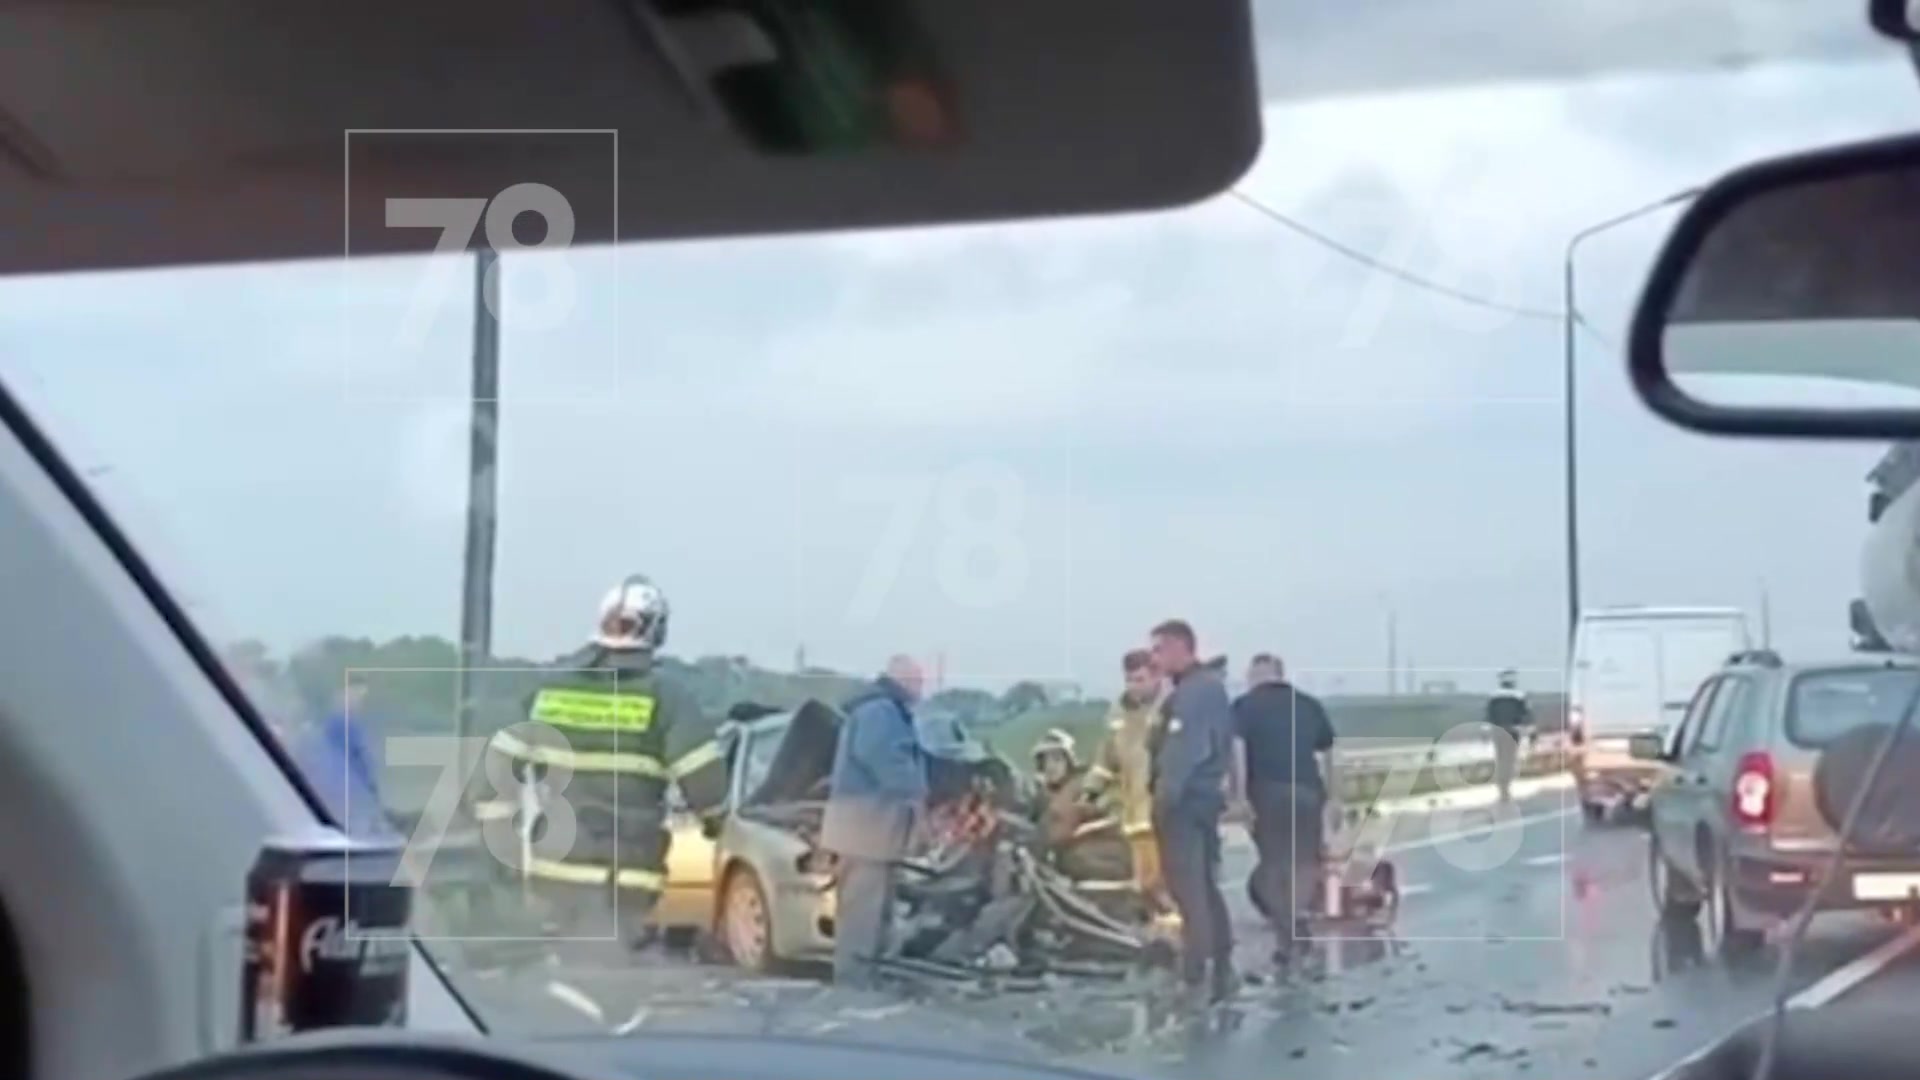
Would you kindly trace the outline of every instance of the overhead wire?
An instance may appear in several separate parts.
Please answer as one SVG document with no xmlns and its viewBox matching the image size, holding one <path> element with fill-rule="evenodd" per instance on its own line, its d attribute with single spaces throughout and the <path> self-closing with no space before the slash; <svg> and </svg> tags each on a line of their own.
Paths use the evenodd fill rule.
<svg viewBox="0 0 1920 1080">
<path fill-rule="evenodd" d="M 1415 287 L 1468 305 L 1511 315 L 1515 317 L 1557 322 L 1566 320 L 1567 311 L 1509 304 L 1459 288 L 1385 261 L 1363 250 L 1343 242 L 1276 209 L 1235 187 L 1227 193 L 1238 202 L 1272 222 L 1351 261 Z"/>
</svg>

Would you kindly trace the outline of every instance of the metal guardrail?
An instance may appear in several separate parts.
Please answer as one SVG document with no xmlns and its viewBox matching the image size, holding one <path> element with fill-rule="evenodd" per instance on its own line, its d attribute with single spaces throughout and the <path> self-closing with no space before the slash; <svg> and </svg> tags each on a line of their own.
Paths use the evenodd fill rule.
<svg viewBox="0 0 1920 1080">
<path fill-rule="evenodd" d="M 1334 783 L 1343 802 L 1365 803 L 1382 798 L 1425 795 L 1442 791 L 1490 784 L 1494 781 L 1495 759 L 1493 742 L 1489 739 L 1483 742 L 1419 743 L 1403 746 L 1336 748 L 1334 754 Z M 1542 776 L 1567 768 L 1567 749 L 1563 735 L 1543 735 L 1522 748 L 1516 767 L 1516 777 Z"/>
</svg>

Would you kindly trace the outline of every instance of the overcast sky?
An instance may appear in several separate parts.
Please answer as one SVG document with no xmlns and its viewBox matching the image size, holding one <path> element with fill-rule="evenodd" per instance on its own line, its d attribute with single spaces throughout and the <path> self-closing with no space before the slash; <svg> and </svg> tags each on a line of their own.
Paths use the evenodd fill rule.
<svg viewBox="0 0 1920 1080">
<path fill-rule="evenodd" d="M 747 656 L 869 670 L 895 649 L 943 656 L 951 683 L 1072 678 L 1103 694 L 1117 681 L 1117 657 L 1161 617 L 1191 618 L 1209 652 L 1281 651 L 1309 687 L 1377 689 L 1395 611 L 1402 659 L 1427 678 L 1485 685 L 1487 669 L 1520 665 L 1544 688 L 1564 662 L 1560 331 L 1554 318 L 1491 312 L 1394 283 L 1221 198 L 1176 212 L 1104 220 L 641 247 L 511 261 L 506 286 L 500 538 L 495 631 L 498 652 L 547 658 L 582 641 L 602 593 L 629 571 L 650 573 L 674 602 L 672 650 Z M 425 268 L 406 262 L 318 263 L 0 283 L 0 374 L 52 430 L 217 639 L 256 635 L 283 649 L 318 634 L 455 634 L 459 614 L 468 339 L 464 262 L 453 264 L 453 297 L 417 347 L 399 335 Z M 1241 190 L 1381 259 L 1536 314 L 1559 309 L 1561 248 L 1573 230 L 1698 182 L 1753 156 L 1910 127 L 1920 107 L 1911 69 L 1892 54 L 1879 61 L 1271 105 L 1264 154 Z M 1777 644 L 1796 653 L 1842 649 L 1864 517 L 1863 475 L 1881 448 L 1716 442 L 1672 431 L 1640 410 L 1608 345 L 1580 339 L 1581 513 L 1586 603 L 1721 603 L 1755 609 L 1767 583 Z M 1615 343 L 1665 214 L 1595 237 L 1582 250 L 1580 304 Z M 577 301 L 557 327 L 532 326 L 541 273 L 571 272 Z"/>
</svg>

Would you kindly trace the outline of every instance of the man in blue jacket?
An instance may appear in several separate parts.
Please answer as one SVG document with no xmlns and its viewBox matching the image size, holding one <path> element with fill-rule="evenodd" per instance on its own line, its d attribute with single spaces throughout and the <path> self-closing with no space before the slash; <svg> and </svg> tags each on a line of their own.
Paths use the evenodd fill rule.
<svg viewBox="0 0 1920 1080">
<path fill-rule="evenodd" d="M 1155 666 L 1171 678 L 1173 687 L 1163 701 L 1163 717 L 1152 748 L 1150 781 L 1155 832 L 1159 843 L 1164 879 L 1181 917 L 1180 975 L 1188 996 L 1219 1001 L 1231 996 L 1238 984 L 1232 968 L 1232 933 L 1226 906 L 1217 881 L 1221 844 L 1220 834 L 1234 735 L 1231 705 L 1220 674 L 1212 665 L 1198 662 L 1195 632 L 1187 622 L 1171 619 L 1154 628 L 1151 638 Z"/>
<path fill-rule="evenodd" d="M 317 790 L 335 820 L 348 834 L 359 837 L 389 837 L 395 832 L 381 800 L 379 782 L 380 758 L 367 731 L 365 712 L 366 683 L 351 673 L 337 704 L 316 727 L 302 734 L 295 754 L 310 784 Z"/>
<path fill-rule="evenodd" d="M 908 657 L 896 656 L 873 685 L 844 704 L 846 718 L 838 740 L 829 796 L 822 827 L 821 846 L 837 855 L 839 866 L 836 899 L 834 976 L 837 984 L 873 985 L 876 959 L 885 955 L 895 894 L 896 864 L 906 853 L 910 832 L 928 794 L 927 769 L 911 709 L 925 683 L 920 666 Z"/>
</svg>

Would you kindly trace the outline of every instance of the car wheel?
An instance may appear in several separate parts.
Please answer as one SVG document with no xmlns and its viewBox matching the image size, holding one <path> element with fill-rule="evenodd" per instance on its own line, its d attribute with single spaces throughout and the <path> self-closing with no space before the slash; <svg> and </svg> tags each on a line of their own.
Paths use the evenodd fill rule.
<svg viewBox="0 0 1920 1080">
<path fill-rule="evenodd" d="M 1692 919 L 1697 917 L 1701 907 L 1701 901 L 1693 888 L 1676 875 L 1657 839 L 1650 839 L 1648 877 L 1654 906 L 1663 919 Z"/>
<path fill-rule="evenodd" d="M 1590 802 L 1583 802 L 1581 806 L 1584 817 L 1587 824 L 1596 826 L 1604 824 L 1606 820 L 1607 807 L 1603 804 Z"/>
<path fill-rule="evenodd" d="M 728 954 L 736 965 L 749 971 L 764 972 L 771 970 L 776 962 L 772 943 L 771 912 L 758 876 L 752 869 L 740 865 L 727 875 L 720 906 L 720 938 Z"/>
<path fill-rule="evenodd" d="M 1709 879 L 1706 883 L 1707 901 L 1703 906 L 1705 947 L 1707 952 L 1729 966 L 1735 966 L 1752 961 L 1766 943 L 1763 931 L 1742 924 L 1735 909 L 1731 892 L 1731 873 L 1724 858 L 1715 858 L 1709 865 Z"/>
</svg>

